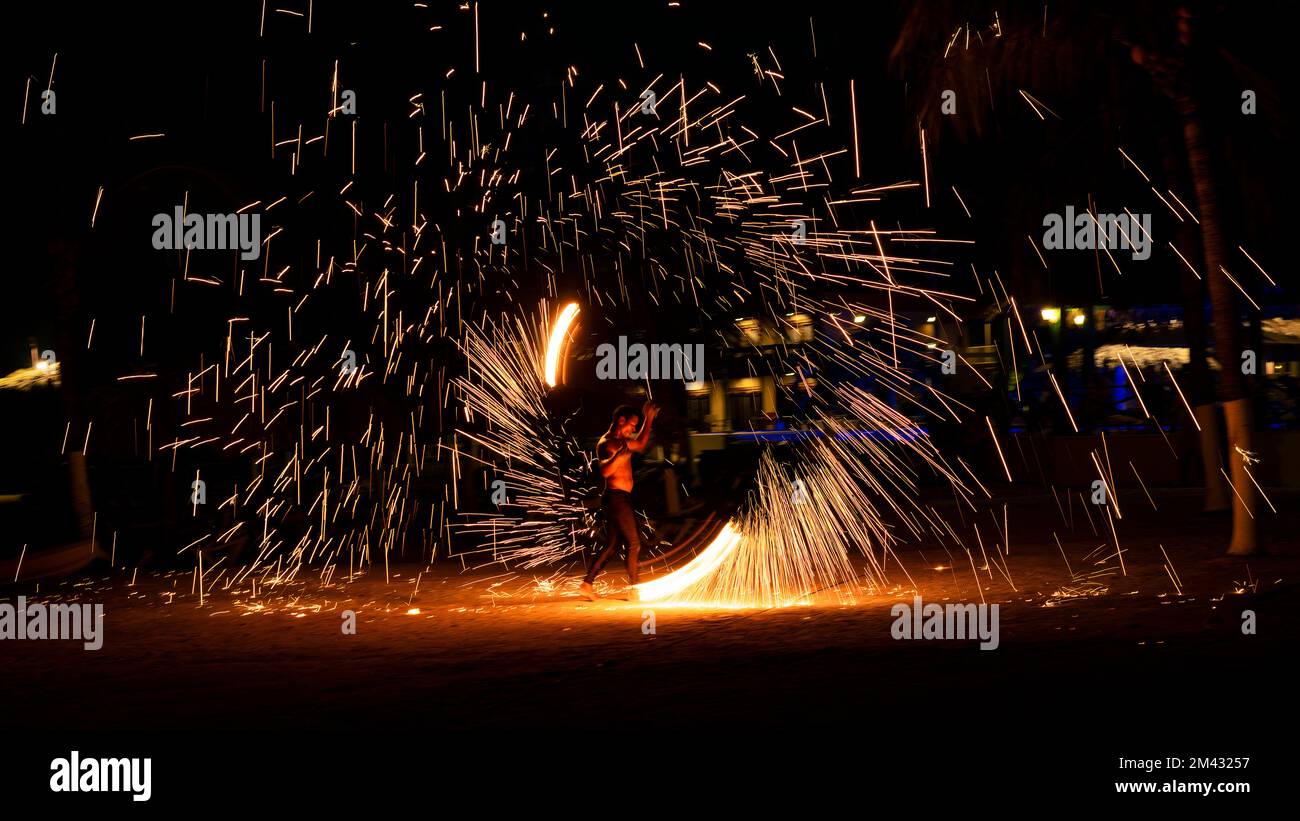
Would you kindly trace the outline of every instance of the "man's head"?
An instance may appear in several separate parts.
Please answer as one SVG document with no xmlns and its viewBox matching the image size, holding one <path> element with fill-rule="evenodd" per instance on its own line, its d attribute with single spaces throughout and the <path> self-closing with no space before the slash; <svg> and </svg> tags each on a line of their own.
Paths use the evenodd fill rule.
<svg viewBox="0 0 1300 821">
<path fill-rule="evenodd" d="M 640 411 L 631 405 L 624 405 L 619 407 L 614 411 L 611 421 L 611 433 L 621 438 L 628 438 L 636 433 L 640 420 Z"/>
</svg>

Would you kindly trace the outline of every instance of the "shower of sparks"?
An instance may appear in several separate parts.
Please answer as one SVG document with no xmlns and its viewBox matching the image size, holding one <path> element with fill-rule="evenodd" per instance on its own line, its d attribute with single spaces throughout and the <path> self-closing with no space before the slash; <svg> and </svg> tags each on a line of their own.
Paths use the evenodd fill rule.
<svg viewBox="0 0 1300 821">
<path fill-rule="evenodd" d="M 596 540 L 597 517 L 585 502 L 598 491 L 590 455 L 547 401 L 574 363 L 577 324 L 617 326 L 620 311 L 687 315 L 714 335 L 712 353 L 750 354 L 750 371 L 770 370 L 778 391 L 801 408 L 788 447 L 764 451 L 751 491 L 710 543 L 640 587 L 642 599 L 681 605 L 772 607 L 806 604 L 823 592 L 845 601 L 881 591 L 903 570 L 895 551 L 903 542 L 939 541 L 972 558 L 976 543 L 990 579 L 996 569 L 1012 587 L 1004 517 L 999 541 L 965 543 L 944 515 L 918 501 L 923 472 L 950 486 L 961 512 L 992 496 L 965 461 L 949 464 L 919 419 L 978 426 L 979 413 L 919 374 L 950 341 L 913 327 L 907 313 L 934 314 L 959 332 L 957 264 L 948 257 L 970 241 L 902 223 L 883 204 L 887 197 L 909 197 L 929 208 L 931 183 L 944 185 L 933 139 L 920 132 L 919 160 L 906 175 L 885 175 L 861 140 L 856 84 L 810 83 L 783 68 L 773 48 L 753 52 L 751 84 L 733 90 L 653 61 L 653 50 L 627 43 L 640 71 L 630 76 L 592 76 L 581 65 L 568 66 L 558 87 L 495 85 L 479 74 L 493 53 L 479 51 L 491 10 L 474 2 L 454 11 L 416 8 L 431 36 L 472 40 L 473 72 L 449 65 L 411 83 L 410 109 L 398 121 L 346 120 L 338 94 L 352 79 L 344 59 L 322 77 L 317 110 L 294 109 L 303 89 L 273 85 L 263 64 L 261 97 L 271 160 L 281 168 L 239 208 L 263 214 L 262 259 L 253 264 L 186 252 L 168 255 L 167 316 L 130 315 L 130 350 L 105 352 L 104 329 L 92 355 L 122 357 L 118 382 L 133 387 L 140 454 L 167 467 L 196 524 L 176 552 L 194 560 L 192 586 L 201 600 L 217 587 L 231 591 L 284 589 L 312 575 L 328 585 L 401 557 L 423 561 L 447 556 L 513 571 L 549 568 L 539 587 L 560 587 L 554 567 L 572 565 Z M 192 326 L 188 371 L 173 378 L 153 365 L 155 329 L 210 304 L 223 305 L 219 324 Z M 998 310 L 1015 321 L 1007 353 L 1017 373 L 1016 346 L 1036 353 L 1019 308 L 996 274 L 985 278 Z M 90 212 L 91 229 L 102 231 L 123 199 L 100 186 Z M 779 345 L 736 331 L 736 317 L 762 317 L 783 334 Z M 1095 593 L 1106 570 L 1072 575 L 1060 597 Z M 507 497 L 496 509 L 480 513 L 461 494 L 486 494 L 498 479 Z M 797 313 L 821 321 L 814 335 L 793 346 Z M 1058 114 L 1023 88 L 1018 94 L 1041 121 Z M 1013 475 L 991 417 L 984 417 L 1007 480 Z M 702 60 L 732 60 L 724 46 L 698 42 Z M 1054 372 L 1046 374 L 1074 432 L 1079 430 Z M 144 150 L 169 142 L 161 131 L 130 136 Z M 93 422 L 63 437 L 87 450 Z M 58 379 L 57 364 L 47 373 L 15 373 L 14 381 Z M 208 483 L 206 505 L 189 496 L 195 477 Z M 1112 518 L 1109 557 L 1124 561 Z M 506 245 L 490 240 L 495 219 L 507 227 Z M 644 112 L 642 91 L 654 91 L 658 109 Z M 1194 425 L 1195 417 L 1166 363 L 1165 368 Z M 227 462 L 223 475 L 206 467 L 213 456 Z M 993 392 L 994 386 L 962 357 L 962 364 Z M 897 407 L 874 391 L 893 391 Z"/>
<path fill-rule="evenodd" d="M 470 367 L 468 375 L 457 379 L 455 387 L 462 394 L 465 422 L 488 421 L 481 432 L 462 430 L 459 435 L 482 448 L 489 459 L 480 460 L 493 469 L 484 473 L 484 482 L 492 476 L 502 482 L 507 501 L 496 513 L 465 513 L 468 521 L 464 528 L 473 543 L 463 551 L 477 561 L 501 563 L 522 568 L 534 568 L 560 561 L 586 549 L 594 535 L 594 516 L 581 502 L 596 491 L 594 475 L 577 442 L 563 430 L 563 422 L 552 418 L 545 404 L 547 389 L 543 340 L 547 339 L 546 306 L 536 323 L 516 319 L 514 323 L 465 328 L 462 346 Z M 474 458 L 461 449 L 457 458 Z"/>
<path fill-rule="evenodd" d="M 797 468 L 789 469 L 765 453 L 755 487 L 742 514 L 726 525 L 711 544 L 682 568 L 639 586 L 641 600 L 673 605 L 770 608 L 809 604 L 814 595 L 827 590 L 841 602 L 852 602 L 858 592 L 878 593 L 886 587 L 885 562 L 893 557 L 890 537 L 873 508 L 869 495 L 850 473 L 851 467 L 827 438 L 817 438 Z M 862 577 L 849 557 L 858 552 L 867 559 Z"/>
</svg>

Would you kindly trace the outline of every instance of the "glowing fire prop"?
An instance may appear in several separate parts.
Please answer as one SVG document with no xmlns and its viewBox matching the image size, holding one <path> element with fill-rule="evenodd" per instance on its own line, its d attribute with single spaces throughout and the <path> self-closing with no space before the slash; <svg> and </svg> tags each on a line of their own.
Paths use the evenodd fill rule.
<svg viewBox="0 0 1300 821">
<path fill-rule="evenodd" d="M 562 356 L 567 343 L 569 331 L 579 311 L 578 303 L 571 303 L 565 306 L 556 320 L 549 336 L 546 352 L 545 365 L 545 383 L 551 387 L 556 387 L 558 383 Z"/>
<path fill-rule="evenodd" d="M 638 585 L 638 591 L 642 601 L 654 601 L 667 599 L 701 582 L 714 573 L 730 558 L 743 538 L 732 522 L 728 522 L 709 545 L 685 566 L 663 577 Z"/>
</svg>

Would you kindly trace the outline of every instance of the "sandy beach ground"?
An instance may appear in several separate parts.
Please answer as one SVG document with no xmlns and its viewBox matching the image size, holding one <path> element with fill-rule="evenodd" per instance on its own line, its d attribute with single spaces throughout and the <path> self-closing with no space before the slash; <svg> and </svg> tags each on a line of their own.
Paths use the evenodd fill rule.
<svg viewBox="0 0 1300 821">
<path fill-rule="evenodd" d="M 621 600 L 622 564 L 612 563 L 600 586 L 611 598 L 590 604 L 576 597 L 576 579 L 463 569 L 456 562 L 378 568 L 349 583 L 323 585 L 313 574 L 279 586 L 213 585 L 200 604 L 192 573 L 101 569 L 78 578 L 4 591 L 3 598 L 104 603 L 104 648 L 91 653 L 74 641 L 5 641 L 2 709 L 5 727 L 54 733 L 91 730 L 199 734 L 340 729 L 409 732 L 550 731 L 572 727 L 631 730 L 725 727 L 879 729 L 951 725 L 1034 734 L 1044 742 L 1101 734 L 1221 733 L 1270 722 L 1283 703 L 1295 710 L 1288 670 L 1294 657 L 1300 597 L 1300 496 L 1273 495 L 1279 515 L 1269 514 L 1270 554 L 1250 561 L 1222 556 L 1229 522 L 1197 514 L 1195 493 L 1172 491 L 1155 496 L 1158 511 L 1131 504 L 1119 530 L 1124 564 L 1084 522 L 1066 532 L 1051 497 L 1018 499 L 1009 506 L 1010 546 L 1005 573 L 933 547 L 899 552 L 907 573 L 891 566 L 892 589 L 873 592 L 823 591 L 811 605 L 770 610 L 691 608 Z M 986 601 L 1000 605 L 1000 647 L 982 652 L 975 641 L 895 640 L 890 607 L 919 593 L 926 603 Z M 1243 610 L 1256 611 L 1256 634 L 1242 633 Z M 356 613 L 356 635 L 343 633 L 344 610 Z"/>
</svg>

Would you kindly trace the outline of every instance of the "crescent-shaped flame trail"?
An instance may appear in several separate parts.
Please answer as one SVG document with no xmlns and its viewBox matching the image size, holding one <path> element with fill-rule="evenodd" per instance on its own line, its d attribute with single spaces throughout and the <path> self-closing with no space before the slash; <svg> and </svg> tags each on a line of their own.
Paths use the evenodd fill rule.
<svg viewBox="0 0 1300 821">
<path fill-rule="evenodd" d="M 579 303 L 573 302 L 565 306 L 557 318 L 549 336 L 545 357 L 545 379 L 547 386 L 554 388 L 558 383 L 559 368 L 562 352 L 567 343 L 567 335 L 579 311 Z"/>
<path fill-rule="evenodd" d="M 717 570 L 735 550 L 743 537 L 732 521 L 728 521 L 709 546 L 687 564 L 665 576 L 637 585 L 637 589 L 641 601 L 658 601 L 669 597 L 700 581 Z"/>
</svg>

